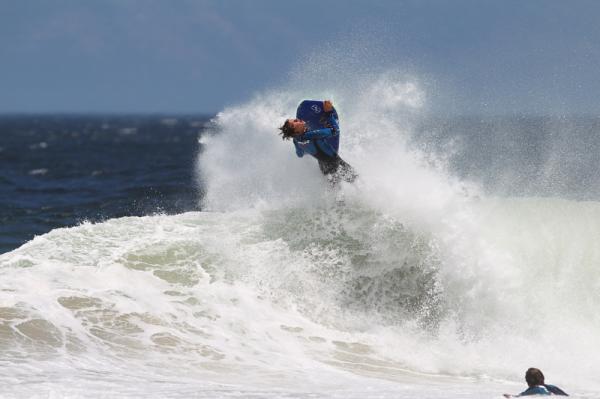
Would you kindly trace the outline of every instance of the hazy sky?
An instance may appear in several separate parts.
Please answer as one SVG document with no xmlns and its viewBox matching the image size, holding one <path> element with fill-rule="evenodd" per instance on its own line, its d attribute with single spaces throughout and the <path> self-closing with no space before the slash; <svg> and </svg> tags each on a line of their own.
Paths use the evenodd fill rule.
<svg viewBox="0 0 600 399">
<path fill-rule="evenodd" d="M 318 51 L 318 56 L 334 58 L 332 65 L 348 61 L 340 53 L 360 53 L 356 47 L 364 47 L 364 66 L 374 68 L 404 68 L 426 84 L 427 97 L 435 111 L 463 114 L 484 113 L 600 113 L 600 1 L 554 0 L 541 1 L 427 0 L 301 1 L 265 0 L 0 0 L 0 112 L 215 112 L 226 106 L 243 102 L 255 93 L 284 84 L 292 70 L 318 49 L 339 48 L 341 52 Z"/>
</svg>

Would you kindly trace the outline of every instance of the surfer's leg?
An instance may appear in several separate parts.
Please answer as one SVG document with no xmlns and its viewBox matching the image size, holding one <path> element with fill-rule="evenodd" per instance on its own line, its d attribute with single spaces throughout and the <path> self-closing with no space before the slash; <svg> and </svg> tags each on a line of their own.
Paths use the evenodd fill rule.
<svg viewBox="0 0 600 399">
<path fill-rule="evenodd" d="M 328 179 L 331 184 L 335 186 L 342 180 L 352 184 L 358 176 L 356 172 L 353 167 L 346 162 L 341 158 L 342 157 L 337 156 L 329 160 L 323 160 L 319 159 L 318 163 L 321 171 Z"/>
<path fill-rule="evenodd" d="M 338 157 L 339 158 L 333 158 L 324 160 L 319 158 L 318 162 L 320 170 L 327 179 L 332 186 L 336 186 L 340 181 L 340 177 L 337 172 L 339 167 L 339 161 L 342 159 Z"/>
<path fill-rule="evenodd" d="M 326 176 L 337 172 L 339 165 L 339 161 L 336 157 L 331 159 L 324 159 L 326 160 L 320 159 L 318 161 L 319 167 L 322 173 Z"/>
<path fill-rule="evenodd" d="M 349 183 L 353 183 L 356 179 L 358 175 L 354 168 L 349 164 L 342 159 L 338 157 L 339 158 L 338 167 L 336 174 L 340 176 L 340 178 Z"/>
</svg>

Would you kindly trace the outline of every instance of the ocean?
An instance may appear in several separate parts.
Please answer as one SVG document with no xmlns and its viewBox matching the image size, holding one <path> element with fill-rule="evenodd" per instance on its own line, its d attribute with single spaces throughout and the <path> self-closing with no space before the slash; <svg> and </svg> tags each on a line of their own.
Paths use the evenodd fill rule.
<svg viewBox="0 0 600 399">
<path fill-rule="evenodd" d="M 12 115 L 0 117 L 0 396 L 10 398 L 143 398 L 495 398 L 525 390 L 524 373 L 528 367 L 540 367 L 548 380 L 578 398 L 600 398 L 600 268 L 600 200 L 598 160 L 600 118 L 589 116 L 433 116 L 422 109 L 419 94 L 410 84 L 384 79 L 333 92 L 342 131 L 340 155 L 360 172 L 358 182 L 331 189 L 312 158 L 297 158 L 290 143 L 278 138 L 276 127 L 309 92 L 286 90 L 265 93 L 213 116 Z"/>
<path fill-rule="evenodd" d="M 55 228 L 74 226 L 86 221 L 95 222 L 123 216 L 141 216 L 156 213 L 174 214 L 198 209 L 199 187 L 194 180 L 194 166 L 199 150 L 198 135 L 210 118 L 203 116 L 178 116 L 42 115 L 0 115 L 0 162 L 2 173 L 0 177 L 0 253 L 9 251 L 29 241 L 36 235 L 44 234 Z"/>
</svg>

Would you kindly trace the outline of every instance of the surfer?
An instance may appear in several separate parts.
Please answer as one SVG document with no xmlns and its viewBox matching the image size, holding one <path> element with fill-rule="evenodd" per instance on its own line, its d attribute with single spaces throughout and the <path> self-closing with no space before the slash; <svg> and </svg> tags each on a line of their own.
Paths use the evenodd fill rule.
<svg viewBox="0 0 600 399">
<path fill-rule="evenodd" d="M 517 395 L 503 394 L 506 398 L 526 396 L 533 395 L 551 395 L 570 396 L 561 389 L 556 386 L 548 384 L 545 384 L 544 379 L 545 379 L 542 371 L 536 368 L 529 368 L 525 375 L 525 379 L 528 385 L 528 389 L 524 391 Z"/>
<path fill-rule="evenodd" d="M 321 101 L 305 100 L 297 107 L 296 119 L 287 119 L 279 129 L 283 139 L 286 140 L 291 138 L 295 147 L 297 156 L 302 158 L 306 152 L 317 159 L 321 172 L 327 177 L 331 184 L 335 186 L 342 180 L 352 183 L 358 176 L 354 169 L 338 155 L 340 130 L 337 113 L 330 100 Z"/>
</svg>

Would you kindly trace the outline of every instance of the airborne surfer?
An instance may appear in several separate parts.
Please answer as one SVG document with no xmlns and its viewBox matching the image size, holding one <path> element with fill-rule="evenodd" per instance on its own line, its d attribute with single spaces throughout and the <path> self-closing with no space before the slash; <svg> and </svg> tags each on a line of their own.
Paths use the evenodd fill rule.
<svg viewBox="0 0 600 399">
<path fill-rule="evenodd" d="M 340 131 L 337 113 L 331 101 L 304 100 L 298 107 L 295 119 L 287 119 L 280 129 L 283 140 L 292 139 L 295 147 L 297 156 L 302 158 L 306 152 L 317 159 L 321 171 L 328 179 L 332 185 L 336 185 L 342 180 L 351 183 L 359 176 L 353 168 L 338 155 Z"/>
</svg>

